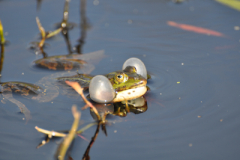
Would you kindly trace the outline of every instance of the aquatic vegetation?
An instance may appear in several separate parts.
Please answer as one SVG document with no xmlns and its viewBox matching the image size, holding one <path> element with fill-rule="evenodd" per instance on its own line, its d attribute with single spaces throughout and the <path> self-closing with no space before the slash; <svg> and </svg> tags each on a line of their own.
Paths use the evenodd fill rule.
<svg viewBox="0 0 240 160">
<path fill-rule="evenodd" d="M 52 32 L 48 32 L 46 33 L 44 28 L 42 26 L 38 17 L 36 17 L 36 21 L 40 32 L 42 37 L 42 38 L 38 45 L 39 48 L 42 48 L 46 39 L 56 35 L 57 34 L 61 32 L 62 28 L 60 28 Z"/>
<path fill-rule="evenodd" d="M 1 78 L 2 67 L 3 69 L 4 55 L 4 46 L 6 42 L 5 38 L 4 37 L 4 32 L 3 27 L 0 19 L 0 44 L 1 48 L 0 55 L 1 53 L 0 62 L 0 76 Z"/>
<path fill-rule="evenodd" d="M 0 21 L 0 44 L 4 44 L 5 43 L 4 32 L 1 20 Z"/>
<path fill-rule="evenodd" d="M 78 110 L 77 112 L 77 108 L 76 106 L 72 106 L 72 112 L 74 119 L 74 121 L 70 130 L 69 131 L 59 132 L 55 131 L 51 131 L 40 128 L 36 126 L 35 128 L 37 131 L 42 133 L 46 135 L 46 141 L 42 141 L 38 146 L 37 148 L 38 148 L 44 145 L 49 142 L 50 139 L 54 137 L 62 137 L 64 138 L 62 142 L 59 146 L 57 150 L 56 155 L 55 153 L 57 159 L 62 160 L 64 159 L 67 151 L 69 147 L 73 141 L 76 135 L 79 134 L 80 134 L 89 128 L 94 125 L 96 125 L 96 123 L 92 123 L 79 130 L 77 130 L 81 114 Z"/>
<path fill-rule="evenodd" d="M 89 53 L 79 55 L 79 54 L 62 55 L 56 56 L 51 56 L 34 61 L 33 63 L 38 67 L 44 68 L 52 70 L 67 70 L 78 69 L 80 68 L 83 72 L 84 73 L 91 73 L 91 71 L 95 68 L 93 64 L 95 63 L 95 64 L 103 58 L 105 57 L 104 52 L 104 50 L 101 50 L 97 51 Z"/>
<path fill-rule="evenodd" d="M 239 11 L 240 11 L 240 1 L 238 0 L 214 0 L 222 4 L 230 7 Z"/>
</svg>

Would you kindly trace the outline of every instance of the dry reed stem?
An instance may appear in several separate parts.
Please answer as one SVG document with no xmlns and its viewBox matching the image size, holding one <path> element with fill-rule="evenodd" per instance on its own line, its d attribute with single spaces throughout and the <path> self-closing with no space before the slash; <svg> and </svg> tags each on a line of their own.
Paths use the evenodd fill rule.
<svg viewBox="0 0 240 160">
<path fill-rule="evenodd" d="M 79 84 L 78 82 L 65 81 L 66 83 L 67 84 L 73 88 L 76 92 L 80 94 L 86 104 L 82 109 L 86 109 L 88 107 L 92 108 L 92 109 L 97 116 L 99 121 L 100 120 L 101 120 L 100 116 L 97 110 L 92 104 L 92 103 L 88 101 L 85 97 L 83 93 L 83 89 Z"/>
<path fill-rule="evenodd" d="M 52 138 L 52 136 L 59 137 L 66 137 L 66 134 L 54 131 L 50 131 L 40 128 L 37 126 L 35 126 L 35 128 L 37 131 L 45 134 L 48 135 L 49 138 Z"/>
<path fill-rule="evenodd" d="M 77 128 L 78 128 L 78 124 L 80 119 L 81 113 L 77 111 L 77 107 L 75 106 L 73 106 L 72 109 L 72 113 L 74 118 L 74 122 L 73 122 L 71 130 L 70 130 L 68 135 L 64 138 L 64 140 L 61 145 L 60 154 L 59 152 L 58 159 L 60 160 L 64 160 L 65 155 L 67 151 L 67 150 L 72 142 L 76 134 Z"/>
</svg>

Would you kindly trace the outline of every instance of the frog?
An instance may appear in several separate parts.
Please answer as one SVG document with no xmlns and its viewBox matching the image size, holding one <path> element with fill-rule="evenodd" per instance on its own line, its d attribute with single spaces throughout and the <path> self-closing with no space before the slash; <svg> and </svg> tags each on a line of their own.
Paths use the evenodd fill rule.
<svg viewBox="0 0 240 160">
<path fill-rule="evenodd" d="M 91 82 L 93 81 L 94 77 L 93 75 L 85 74 L 78 74 L 68 77 L 60 77 L 56 79 L 59 81 L 77 81 L 85 90 L 89 88 L 90 95 L 90 98 L 95 101 L 100 103 L 110 101 L 114 103 L 117 102 L 125 101 L 135 99 L 142 96 L 146 93 L 148 89 L 147 84 L 147 80 L 149 76 L 147 76 L 147 72 L 145 66 L 142 62 L 142 61 L 136 58 L 130 58 L 124 63 L 123 68 L 122 70 L 115 71 L 104 75 L 109 82 L 113 89 L 115 93 L 115 95 L 113 99 L 107 100 L 104 99 L 104 96 L 108 96 L 111 97 L 104 87 L 105 87 L 102 82 L 98 85 L 100 86 L 94 85 L 93 89 L 90 88 L 91 86 Z M 140 63 L 140 67 L 139 68 L 139 64 L 135 64 L 131 65 L 132 61 L 140 61 L 136 63 Z M 99 77 L 101 81 L 105 81 L 105 80 Z M 100 92 L 96 95 L 95 92 Z M 138 71 L 141 70 L 145 70 L 141 72 Z M 91 96 L 93 93 L 95 97 Z M 129 65 L 129 59 L 131 63 Z M 109 92 L 113 92 L 110 90 L 109 88 Z M 101 93 L 101 90 L 105 91 Z M 141 69 L 141 67 L 143 68 L 145 69 Z M 98 80 L 96 80 L 97 84 Z"/>
</svg>

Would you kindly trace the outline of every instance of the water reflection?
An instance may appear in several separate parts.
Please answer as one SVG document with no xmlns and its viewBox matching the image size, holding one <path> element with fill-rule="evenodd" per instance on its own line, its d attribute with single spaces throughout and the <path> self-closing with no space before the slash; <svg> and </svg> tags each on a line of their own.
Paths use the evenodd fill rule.
<svg viewBox="0 0 240 160">
<path fill-rule="evenodd" d="M 122 117 L 126 117 L 129 112 L 131 112 L 135 114 L 138 114 L 146 112 L 148 107 L 147 104 L 147 102 L 144 96 L 143 96 L 136 99 L 130 100 L 126 102 L 125 101 L 121 102 L 113 103 L 109 104 L 105 104 L 93 103 L 99 113 L 101 120 L 98 124 L 94 135 L 91 140 L 86 150 L 82 159 L 85 160 L 89 160 L 90 158 L 89 154 L 90 150 L 96 139 L 98 135 L 100 128 L 100 124 L 102 128 L 102 129 L 106 136 L 107 136 L 107 133 L 106 124 L 111 123 L 111 121 L 107 121 L 106 119 L 108 115 L 113 115 Z M 91 108 L 90 109 L 90 113 L 94 120 L 98 121 L 97 117 Z"/>
<path fill-rule="evenodd" d="M 93 104 L 96 108 L 100 116 L 100 120 L 98 117 L 92 109 L 91 107 L 90 110 L 90 114 L 97 123 L 96 124 L 96 130 L 83 155 L 83 160 L 89 160 L 90 158 L 90 151 L 92 147 L 98 136 L 101 127 L 105 135 L 107 136 L 107 125 L 113 123 L 113 121 L 111 120 L 107 120 L 107 116 L 109 115 L 118 116 L 125 116 L 130 112 L 137 114 L 146 112 L 147 108 L 147 102 L 145 98 L 146 97 L 139 97 L 139 98 L 131 100 L 126 102 L 122 102 L 106 104 L 101 104 L 93 102 L 92 101 Z M 49 142 L 51 138 L 55 138 L 53 137 L 58 135 L 56 134 L 67 134 L 71 131 L 61 131 L 57 132 L 53 131 L 49 131 L 45 130 L 45 131 L 50 133 L 46 134 L 42 142 L 36 147 L 38 148 L 44 145 Z M 59 148 L 61 148 L 63 138 L 59 140 L 62 142 L 59 145 L 57 150 L 55 154 L 56 160 L 59 154 Z M 73 146 L 73 140 L 68 151 L 68 157 L 71 157 L 70 152 Z M 83 130 L 81 132 L 77 131 L 76 134 L 80 134 L 85 129 L 81 129 Z M 93 125 L 89 126 L 89 125 L 83 128 L 89 128 Z M 58 137 L 65 137 L 64 135 L 62 136 L 61 135 Z"/>
<path fill-rule="evenodd" d="M 69 14 L 69 0 L 66 0 L 65 3 L 63 13 L 63 19 L 61 23 L 57 24 L 57 28 L 61 29 L 62 34 L 65 40 L 68 51 L 68 55 L 63 55 L 53 56 L 49 57 L 47 53 L 44 51 L 43 46 L 45 45 L 39 45 L 39 43 L 33 43 L 32 41 L 33 46 L 30 47 L 35 50 L 36 50 L 36 53 L 41 53 L 43 56 L 43 58 L 35 61 L 33 62 L 37 67 L 46 68 L 52 70 L 69 70 L 82 68 L 83 65 L 87 63 L 86 61 L 79 59 L 82 58 L 76 55 L 72 55 L 74 52 L 72 48 L 72 45 L 69 38 L 69 30 L 73 29 L 76 25 L 75 23 L 70 23 L 68 22 Z M 77 53 L 81 54 L 82 52 L 82 47 L 85 41 L 86 35 L 86 31 L 89 25 L 87 24 L 87 20 L 85 12 L 86 10 L 86 2 L 85 0 L 81 0 L 80 10 L 81 18 L 81 26 L 80 24 L 81 35 L 78 41 L 79 42 L 74 49 Z M 46 38 L 43 36 L 46 33 L 42 33 L 42 40 L 40 43 Z M 43 27 L 38 27 L 41 28 Z"/>
</svg>

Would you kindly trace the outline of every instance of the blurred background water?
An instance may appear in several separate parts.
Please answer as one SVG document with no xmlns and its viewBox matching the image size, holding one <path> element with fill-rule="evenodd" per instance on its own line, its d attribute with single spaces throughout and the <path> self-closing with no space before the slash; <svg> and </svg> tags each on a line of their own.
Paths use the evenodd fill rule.
<svg viewBox="0 0 240 160">
<path fill-rule="evenodd" d="M 240 12 L 211 0 L 190 0 L 179 3 L 168 0 L 132 0 L 110 1 L 92 0 L 87 2 L 86 9 L 86 17 L 91 27 L 87 31 L 85 43 L 82 49 L 83 53 L 104 49 L 107 56 L 95 66 L 96 68 L 91 74 L 102 74 L 121 69 L 125 60 L 131 57 L 140 58 L 145 64 L 152 77 L 148 84 L 151 90 L 145 95 L 148 103 L 148 109 L 145 113 L 139 114 L 129 113 L 125 118 L 113 117 L 108 121 L 115 122 L 107 126 L 108 137 L 100 132 L 90 152 L 91 159 L 162 159 L 166 160 L 177 159 L 209 159 L 213 160 L 222 159 L 239 159 L 240 137 L 240 105 L 240 39 L 239 20 Z M 65 95 L 60 95 L 52 101 L 47 103 L 38 103 L 32 100 L 22 98 L 16 95 L 16 99 L 22 102 L 31 111 L 32 119 L 26 124 L 16 105 L 8 101 L 0 104 L 0 159 L 53 159 L 59 139 L 55 139 L 37 150 L 36 146 L 43 140 L 43 134 L 37 132 L 33 127 L 37 126 L 51 130 L 62 130 L 70 128 L 73 120 L 71 112 L 71 106 L 76 103 L 79 109 L 85 105 L 80 98 L 76 99 L 70 98 Z M 0 16 L 6 35 L 6 39 L 11 42 L 5 48 L 5 56 L 1 81 L 20 81 L 34 83 L 42 78 L 56 72 L 33 68 L 31 62 L 42 57 L 27 48 L 32 41 L 39 41 L 38 29 L 35 18 L 39 17 L 45 30 L 55 30 L 54 24 L 61 22 L 64 2 L 57 0 L 45 0 L 39 5 L 41 9 L 37 10 L 37 1 L 27 0 L 0 0 Z M 69 7 L 69 21 L 79 25 L 69 32 L 70 40 L 74 47 L 81 35 L 80 27 L 80 1 L 72 0 Z M 68 51 L 63 36 L 59 34 L 46 42 L 50 45 L 44 50 L 50 55 L 66 55 Z M 168 21 L 200 27 L 220 32 L 227 36 L 221 37 L 195 33 L 167 25 Z M 72 159 L 82 158 L 89 142 L 77 137 L 71 152 Z M 94 121 L 87 110 L 83 110 L 81 118 L 83 125 Z M 83 134 L 89 141 L 94 134 L 96 127 L 92 127 Z"/>
</svg>

